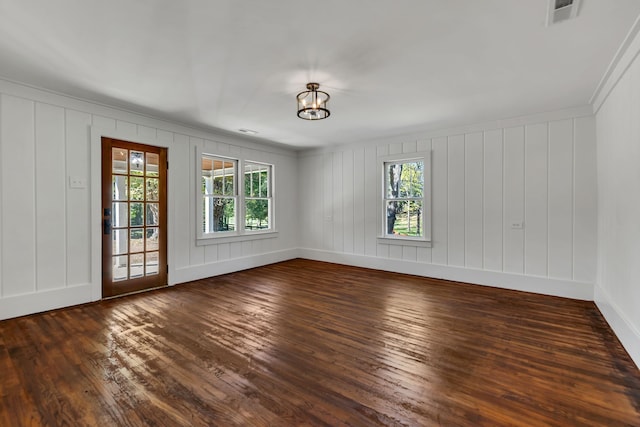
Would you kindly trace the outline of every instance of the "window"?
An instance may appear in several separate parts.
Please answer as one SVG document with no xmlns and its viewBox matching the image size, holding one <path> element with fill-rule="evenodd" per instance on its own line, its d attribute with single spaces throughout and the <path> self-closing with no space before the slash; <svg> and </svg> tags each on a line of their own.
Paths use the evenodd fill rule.
<svg viewBox="0 0 640 427">
<path fill-rule="evenodd" d="M 430 233 L 430 196 L 429 192 L 430 162 L 429 153 L 419 153 L 414 158 L 397 158 L 389 157 L 382 159 L 383 186 L 382 221 L 382 239 L 392 239 L 419 242 L 430 242 L 431 238 Z"/>
<path fill-rule="evenodd" d="M 245 162 L 244 167 L 244 182 L 245 230 L 263 230 L 271 228 L 271 165 Z"/>
<path fill-rule="evenodd" d="M 226 237 L 236 239 L 243 235 L 252 236 L 264 235 L 275 233 L 273 225 L 273 166 L 268 164 L 199 153 L 201 206 L 198 211 L 200 216 L 199 220 L 198 239 L 223 239 Z M 205 240 L 201 244 L 207 244 Z"/>
<path fill-rule="evenodd" d="M 202 164 L 201 168 L 202 172 L 202 196 L 203 200 L 202 219 L 202 230 L 204 234 L 211 233 L 231 232 L 236 230 L 237 182 L 237 160 L 212 157 L 206 155 L 202 157 Z"/>
</svg>

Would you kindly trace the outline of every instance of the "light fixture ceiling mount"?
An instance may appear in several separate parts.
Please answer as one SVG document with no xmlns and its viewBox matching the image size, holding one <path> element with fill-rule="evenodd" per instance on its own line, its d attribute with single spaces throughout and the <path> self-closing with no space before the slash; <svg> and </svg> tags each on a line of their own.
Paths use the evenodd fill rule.
<svg viewBox="0 0 640 427">
<path fill-rule="evenodd" d="M 297 113 L 298 117 L 307 120 L 319 120 L 324 119 L 330 116 L 330 112 L 327 106 L 330 97 L 328 93 L 318 90 L 320 85 L 317 83 L 309 83 L 306 85 L 307 91 L 300 92 L 297 96 L 297 103 L 298 109 Z"/>
</svg>

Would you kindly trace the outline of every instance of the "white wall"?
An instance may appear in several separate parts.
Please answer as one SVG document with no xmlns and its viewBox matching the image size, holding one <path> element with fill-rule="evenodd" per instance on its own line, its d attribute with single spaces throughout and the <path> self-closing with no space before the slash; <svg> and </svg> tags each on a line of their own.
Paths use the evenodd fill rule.
<svg viewBox="0 0 640 427">
<path fill-rule="evenodd" d="M 583 299 L 592 299 L 596 272 L 596 159 L 594 116 L 588 107 L 446 131 L 424 136 L 357 144 L 302 153 L 299 164 L 301 235 L 302 255 L 310 258 L 422 275 Z M 380 229 L 379 200 L 381 192 L 378 172 L 380 155 L 432 150 L 432 226 L 433 248 L 426 248 L 378 243 L 377 238 Z M 524 229 L 511 229 L 511 221 L 524 221 Z"/>
<path fill-rule="evenodd" d="M 598 180 L 598 273 L 595 300 L 601 311 L 637 365 L 640 366 L 640 60 L 636 58 L 640 49 L 640 37 L 634 35 L 638 30 L 637 24 L 626 43 L 630 46 L 621 53 L 619 62 L 612 68 L 594 102 L 597 110 Z"/>
<path fill-rule="evenodd" d="M 100 213 L 99 190 L 100 171 L 99 154 L 100 134 L 138 142 L 169 147 L 169 281 L 173 284 L 291 258 L 296 256 L 297 239 L 294 232 L 298 217 L 290 207 L 296 203 L 297 158 L 295 152 L 267 145 L 261 145 L 228 135 L 218 135 L 34 89 L 0 80 L 0 319 L 96 300 L 100 298 Z M 220 154 L 239 155 L 274 164 L 277 187 L 276 222 L 284 226 L 275 238 L 196 246 L 195 146 Z M 69 177 L 85 179 L 86 189 L 69 189 Z"/>
</svg>

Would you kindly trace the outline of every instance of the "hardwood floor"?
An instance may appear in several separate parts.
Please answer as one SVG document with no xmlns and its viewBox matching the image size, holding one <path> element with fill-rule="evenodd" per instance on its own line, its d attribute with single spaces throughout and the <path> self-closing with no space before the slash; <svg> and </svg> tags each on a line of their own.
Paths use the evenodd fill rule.
<svg viewBox="0 0 640 427">
<path fill-rule="evenodd" d="M 294 260 L 133 296 L 0 322 L 0 426 L 70 425 L 125 426 L 257 425 L 262 426 L 320 425 L 495 426 L 640 426 L 640 374 L 592 303 L 435 280 L 303 260 Z"/>
</svg>

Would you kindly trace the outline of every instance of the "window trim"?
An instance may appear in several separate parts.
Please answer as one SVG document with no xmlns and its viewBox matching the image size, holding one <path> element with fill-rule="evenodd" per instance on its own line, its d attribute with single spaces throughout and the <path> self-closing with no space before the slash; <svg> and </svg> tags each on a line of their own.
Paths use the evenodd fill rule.
<svg viewBox="0 0 640 427">
<path fill-rule="evenodd" d="M 278 237 L 278 232 L 276 228 L 275 201 L 275 165 L 267 162 L 245 159 L 240 156 L 235 157 L 227 155 L 222 155 L 202 150 L 200 147 L 196 147 L 195 155 L 196 203 L 195 201 L 196 246 L 270 238 Z M 220 160 L 229 160 L 235 162 L 236 172 L 236 178 L 234 182 L 236 207 L 235 208 L 235 230 L 218 232 L 205 233 L 202 228 L 202 212 L 204 208 L 204 199 L 201 187 L 202 173 L 202 160 L 204 156 Z M 245 164 L 256 164 L 270 167 L 269 198 L 269 228 L 258 230 L 245 230 L 245 197 L 244 193 L 245 177 L 244 168 Z"/>
<path fill-rule="evenodd" d="M 409 246 L 430 247 L 432 246 L 432 184 L 431 151 L 421 151 L 419 152 L 394 154 L 378 157 L 378 171 L 379 175 L 378 180 L 380 187 L 378 202 L 378 232 L 377 241 L 381 244 L 393 244 Z M 390 163 L 403 163 L 412 161 L 423 161 L 424 167 L 424 174 L 423 195 L 422 199 L 423 207 L 423 218 L 422 222 L 423 230 L 423 236 L 418 237 L 408 236 L 390 235 L 386 234 L 386 217 L 385 213 L 386 205 L 386 185 L 385 166 Z"/>
</svg>

